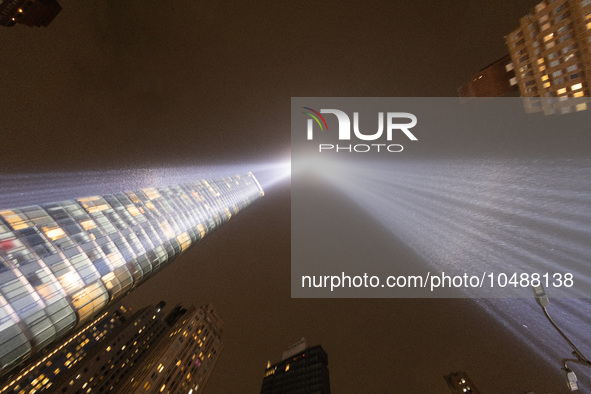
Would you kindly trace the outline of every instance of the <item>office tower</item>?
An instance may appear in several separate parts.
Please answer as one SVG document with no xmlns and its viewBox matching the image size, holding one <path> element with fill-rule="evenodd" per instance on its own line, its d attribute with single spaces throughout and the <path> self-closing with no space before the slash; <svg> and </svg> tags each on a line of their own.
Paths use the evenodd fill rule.
<svg viewBox="0 0 591 394">
<path fill-rule="evenodd" d="M 4 385 L 0 385 L 0 392 L 35 392 L 49 389 L 69 372 L 69 370 L 95 349 L 102 347 L 104 342 L 112 333 L 117 331 L 124 324 L 129 316 L 129 311 L 122 306 L 113 311 L 105 312 L 99 315 L 74 335 L 67 339 L 56 348 L 50 349 L 37 360 L 7 378 Z"/>
<path fill-rule="evenodd" d="M 303 339 L 293 345 L 283 353 L 281 362 L 271 365 L 269 362 L 265 371 L 260 394 L 330 394 L 330 385 L 327 355 L 320 345 L 312 347 L 307 347 L 304 337 Z"/>
<path fill-rule="evenodd" d="M 51 350 L 32 365 L 26 367 L 0 387 L 0 392 L 13 393 L 50 392 L 61 393 L 112 392 L 153 392 L 156 386 L 159 392 L 202 392 L 221 350 L 222 320 L 211 305 L 188 310 L 177 306 L 163 319 L 163 301 L 157 305 L 143 308 L 133 314 L 123 307 L 102 315 L 55 349 Z"/>
<path fill-rule="evenodd" d="M 480 392 L 475 386 L 465 372 L 457 372 L 444 376 L 444 378 L 448 384 L 453 394 L 479 394 Z"/>
<path fill-rule="evenodd" d="M 471 76 L 469 81 L 463 85 L 458 89 L 458 94 L 464 102 L 474 98 L 513 96 L 518 96 L 519 92 L 516 81 L 512 63 L 508 54 L 482 69 L 477 73 Z"/>
<path fill-rule="evenodd" d="M 136 393 L 149 393 L 153 392 L 168 393 L 188 393 L 195 394 L 202 393 L 222 349 L 222 338 L 223 326 L 222 319 L 212 305 L 206 305 L 199 308 L 191 308 L 179 318 L 168 336 L 158 344 L 156 348 L 142 361 L 142 365 L 128 382 L 128 384 L 120 388 L 121 392 Z"/>
<path fill-rule="evenodd" d="M 56 0 L 5 0 L 0 2 L 0 26 L 4 26 L 11 27 L 18 23 L 33 27 L 47 26 L 55 17 L 61 11 L 61 7 Z"/>
<path fill-rule="evenodd" d="M 78 363 L 70 370 L 68 374 L 53 385 L 53 392 L 60 393 L 114 392 L 120 392 L 119 388 L 125 384 L 141 364 L 146 356 L 150 354 L 154 346 L 168 334 L 170 327 L 163 321 L 161 305 L 143 308 L 137 312 L 120 328 L 103 342 L 101 346 Z"/>
<path fill-rule="evenodd" d="M 522 96 L 530 99 L 524 100 L 527 112 L 543 111 L 547 114 L 572 112 L 587 109 L 587 98 L 590 94 L 591 62 L 591 0 L 545 0 L 535 6 L 529 14 L 521 18 L 519 28 L 507 35 L 506 41 L 515 71 L 516 81 Z"/>
<path fill-rule="evenodd" d="M 112 311 L 103 313 L 71 337 L 47 352 L 32 364 L 7 379 L 4 385 L 0 386 L 0 392 L 30 393 L 46 391 L 64 393 L 84 392 L 99 388 L 108 389 L 116 386 L 130 374 L 137 359 L 143 356 L 150 348 L 166 331 L 167 325 L 163 323 L 161 317 L 164 301 L 155 306 L 143 308 L 132 315 L 130 310 L 122 306 Z"/>
<path fill-rule="evenodd" d="M 0 211 L 0 364 L 4 373 L 25 359 L 35 355 L 50 344 L 83 325 L 118 299 L 150 277 L 181 253 L 264 194 L 254 175 L 250 173 L 213 180 L 206 180 L 167 187 L 151 188 Z"/>
</svg>

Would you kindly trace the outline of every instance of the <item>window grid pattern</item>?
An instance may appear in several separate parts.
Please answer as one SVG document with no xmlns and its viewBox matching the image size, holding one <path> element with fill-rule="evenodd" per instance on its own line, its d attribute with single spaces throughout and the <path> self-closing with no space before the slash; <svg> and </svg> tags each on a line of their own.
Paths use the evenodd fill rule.
<svg viewBox="0 0 591 394">
<path fill-rule="evenodd" d="M 0 366 L 4 372 L 86 322 L 100 311 L 150 277 L 182 252 L 264 194 L 260 185 L 252 173 L 213 180 L 204 180 L 170 187 L 150 188 L 127 192 L 0 211 Z"/>
<path fill-rule="evenodd" d="M 532 98 L 544 98 L 540 100 L 524 100 L 529 113 L 543 110 L 546 114 L 572 112 L 587 109 L 587 99 L 590 95 L 589 80 L 591 73 L 591 2 L 584 0 L 560 0 L 550 1 L 546 0 L 535 6 L 533 10 L 520 20 L 520 27 L 507 36 L 507 44 L 515 70 L 517 82 L 522 96 Z"/>
</svg>

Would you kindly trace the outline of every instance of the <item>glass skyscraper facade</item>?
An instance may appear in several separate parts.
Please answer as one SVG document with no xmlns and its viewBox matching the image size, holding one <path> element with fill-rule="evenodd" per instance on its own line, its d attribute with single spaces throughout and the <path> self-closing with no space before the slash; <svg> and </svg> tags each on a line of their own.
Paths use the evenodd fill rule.
<svg viewBox="0 0 591 394">
<path fill-rule="evenodd" d="M 115 301 L 151 276 L 181 253 L 265 193 L 252 173 L 213 180 L 203 180 L 191 183 L 103 195 L 0 211 L 0 374 L 4 372 L 86 322 Z"/>
</svg>

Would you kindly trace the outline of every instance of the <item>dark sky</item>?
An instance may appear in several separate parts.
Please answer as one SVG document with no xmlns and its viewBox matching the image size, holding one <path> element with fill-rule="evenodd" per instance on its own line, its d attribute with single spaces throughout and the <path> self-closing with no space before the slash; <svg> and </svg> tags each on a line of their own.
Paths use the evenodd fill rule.
<svg viewBox="0 0 591 394">
<path fill-rule="evenodd" d="M 290 98 L 298 96 L 453 96 L 470 75 L 506 53 L 503 37 L 518 26 L 519 18 L 529 11 L 536 1 L 357 1 L 322 2 L 302 1 L 220 2 L 190 1 L 138 1 L 62 2 L 63 10 L 48 28 L 15 27 L 3 30 L 0 53 L 0 165 L 4 174 L 204 165 L 274 161 L 289 156 Z M 485 393 L 564 392 L 559 365 L 550 366 L 537 359 L 534 353 L 500 326 L 495 326 L 481 309 L 469 300 L 420 300 L 290 299 L 290 190 L 287 184 L 268 191 L 265 197 L 149 281 L 124 301 L 136 308 L 165 299 L 170 305 L 213 302 L 225 320 L 225 346 L 206 393 L 258 393 L 266 361 L 277 361 L 284 349 L 304 336 L 310 345 L 322 344 L 329 356 L 333 393 L 448 393 L 443 374 L 465 369 Z"/>
</svg>

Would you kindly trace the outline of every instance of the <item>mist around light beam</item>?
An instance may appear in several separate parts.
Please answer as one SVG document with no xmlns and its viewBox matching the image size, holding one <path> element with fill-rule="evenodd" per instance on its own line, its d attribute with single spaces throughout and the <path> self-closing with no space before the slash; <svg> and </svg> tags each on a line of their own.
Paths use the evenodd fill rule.
<svg viewBox="0 0 591 394">
<path fill-rule="evenodd" d="M 589 299 L 591 277 L 589 264 L 591 231 L 591 160 L 564 159 L 541 162 L 524 159 L 419 160 L 407 161 L 356 161 L 317 156 L 294 166 L 294 175 L 317 177 L 337 190 L 419 255 L 431 271 L 462 272 L 478 271 L 497 272 L 573 272 L 577 286 L 565 292 L 552 288 L 545 288 L 551 298 L 549 311 L 557 323 L 584 354 L 591 354 L 591 303 Z M 535 301 L 531 288 L 524 288 L 520 299 L 508 298 L 516 294 L 507 289 L 506 294 L 493 293 L 495 298 L 480 298 L 490 294 L 466 293 L 496 322 L 530 348 L 548 364 L 556 367 L 556 378 L 561 379 L 562 360 L 571 356 L 572 350 L 552 327 Z M 587 368 L 575 366 L 582 387 L 591 387 Z"/>
<path fill-rule="evenodd" d="M 291 164 L 288 158 L 275 161 L 254 163 L 215 165 L 209 166 L 202 165 L 196 166 L 147 168 L 97 171 L 82 171 L 21 174 L 10 174 L 0 175 L 0 209 L 4 209 L 76 198 L 85 196 L 100 195 L 147 187 L 158 187 L 184 183 L 202 179 L 214 178 L 242 173 L 253 172 L 266 193 L 270 192 L 276 187 L 283 184 L 289 180 L 291 172 Z"/>
<path fill-rule="evenodd" d="M 591 296 L 591 268 L 588 263 L 591 255 L 591 211 L 587 210 L 591 203 L 591 160 L 559 160 L 535 163 L 525 160 L 444 160 L 400 162 L 394 161 L 351 161 L 331 159 L 317 159 L 312 165 L 314 173 L 339 190 L 417 253 L 431 269 L 448 272 L 530 272 L 572 273 L 577 284 L 560 293 L 550 289 L 551 296 Z M 505 294 L 494 294 L 497 298 L 517 295 L 507 290 Z M 530 297 L 529 288 L 523 296 Z"/>
</svg>

